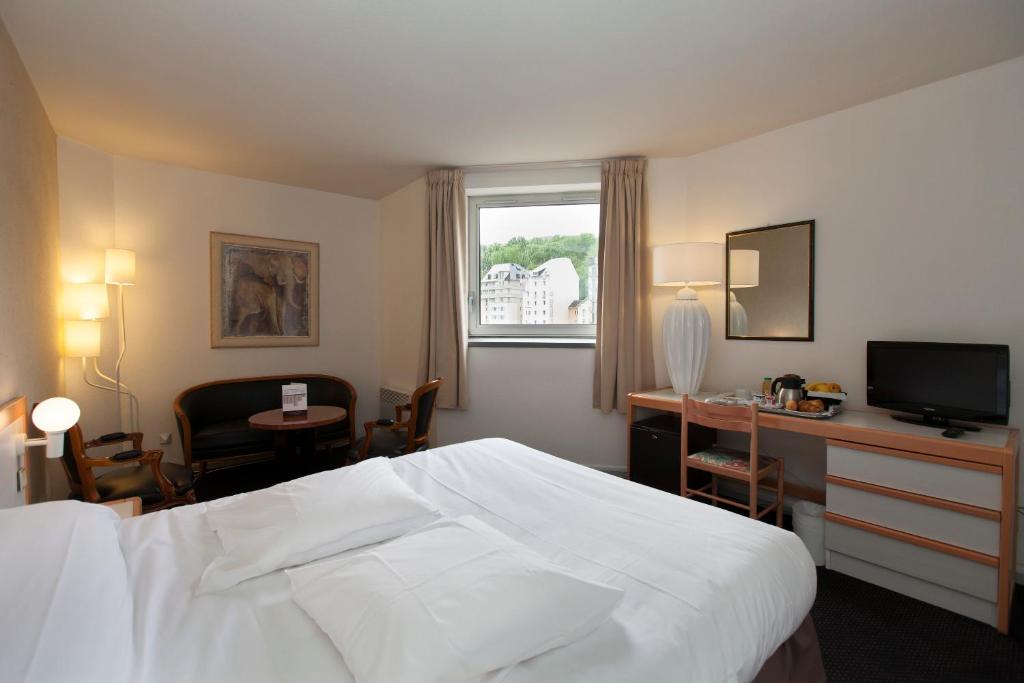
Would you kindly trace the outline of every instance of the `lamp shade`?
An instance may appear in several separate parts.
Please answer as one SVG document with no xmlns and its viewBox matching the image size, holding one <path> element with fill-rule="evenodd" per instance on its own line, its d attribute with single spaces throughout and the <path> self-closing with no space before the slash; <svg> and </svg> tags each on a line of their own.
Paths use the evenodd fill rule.
<svg viewBox="0 0 1024 683">
<path fill-rule="evenodd" d="M 38 404 L 32 414 L 32 420 L 36 427 L 48 434 L 65 432 L 78 422 L 80 415 L 79 406 L 73 401 L 65 397 L 54 397 L 45 400 Z"/>
<path fill-rule="evenodd" d="M 106 283 L 75 283 L 64 286 L 64 317 L 68 319 L 87 320 L 100 320 L 108 318 L 110 313 Z"/>
<path fill-rule="evenodd" d="M 656 285 L 680 287 L 713 285 L 722 282 L 724 253 L 722 243 L 696 242 L 689 242 L 656 246 L 653 250 L 653 281 Z"/>
<path fill-rule="evenodd" d="M 106 249 L 105 256 L 105 282 L 109 284 L 130 285 L 135 285 L 135 251 L 123 249 Z"/>
<path fill-rule="evenodd" d="M 729 288 L 742 288 L 757 287 L 759 283 L 759 250 L 729 250 Z"/>
<path fill-rule="evenodd" d="M 64 341 L 65 357 L 95 358 L 100 356 L 101 342 L 101 322 L 93 320 L 65 320 L 64 325 Z"/>
</svg>

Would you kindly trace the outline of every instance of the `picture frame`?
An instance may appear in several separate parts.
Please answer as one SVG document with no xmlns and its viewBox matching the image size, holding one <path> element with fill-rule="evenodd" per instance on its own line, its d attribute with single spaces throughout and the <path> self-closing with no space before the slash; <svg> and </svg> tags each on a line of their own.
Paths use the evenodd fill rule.
<svg viewBox="0 0 1024 683">
<path fill-rule="evenodd" d="M 218 232 L 210 232 L 210 332 L 212 348 L 319 346 L 319 243 Z"/>
</svg>

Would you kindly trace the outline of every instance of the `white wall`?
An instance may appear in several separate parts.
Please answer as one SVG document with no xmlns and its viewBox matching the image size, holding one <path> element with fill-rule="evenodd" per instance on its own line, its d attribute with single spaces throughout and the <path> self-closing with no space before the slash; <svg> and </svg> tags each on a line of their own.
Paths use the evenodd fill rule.
<svg viewBox="0 0 1024 683">
<path fill-rule="evenodd" d="M 67 274 L 80 271 L 101 279 L 102 249 L 112 245 L 137 252 L 137 285 L 127 290 L 128 351 L 123 366 L 123 378 L 138 392 L 147 446 L 156 446 L 159 432 L 174 433 L 174 443 L 165 449 L 169 460 L 182 459 L 171 404 L 181 390 L 197 383 L 222 378 L 305 372 L 334 374 L 353 382 L 359 394 L 359 421 L 375 417 L 379 382 L 377 334 L 377 205 L 375 201 L 219 175 L 109 155 L 64 139 L 59 141 L 63 271 Z M 317 242 L 320 246 L 320 347 L 258 349 L 210 349 L 209 234 L 212 230 Z M 83 408 L 83 425 L 88 435 L 115 430 L 111 395 L 81 385 L 78 365 L 68 368 L 68 392 Z M 112 369 L 115 322 L 113 318 L 104 327 L 106 354 L 100 365 Z"/>
<path fill-rule="evenodd" d="M 1011 346 L 1011 424 L 1024 428 L 1024 310 L 1019 295 L 1024 236 L 1024 59 L 1016 59 L 691 157 L 650 161 L 652 244 L 684 240 L 723 241 L 726 231 L 806 219 L 816 219 L 815 341 L 810 343 L 725 340 L 723 288 L 704 288 L 699 295 L 711 312 L 713 329 L 705 387 L 718 390 L 758 386 L 761 377 L 795 371 L 810 380 L 836 380 L 850 393 L 849 407 L 865 407 L 865 341 L 872 339 L 999 343 Z M 774 439 L 768 447 L 788 456 L 786 472 L 798 481 L 820 485 L 824 449 L 818 439 Z M 655 289 L 654 294 L 654 339 L 660 340 L 660 319 L 672 292 Z M 666 383 L 662 349 L 656 342 L 655 351 L 659 382 Z"/>
<path fill-rule="evenodd" d="M 4 26 L 0 21 L 0 295 L 0 405 L 20 395 L 27 397 L 30 406 L 60 392 L 58 305 L 58 218 L 56 137 L 32 83 Z M 16 489 L 14 459 L 8 455 L 0 459 L 0 507 L 18 504 L 24 499 Z M 37 448 L 30 452 L 33 473 L 53 468 L 53 461 L 46 462 Z M 45 483 L 38 477 L 31 485 L 32 499 L 45 499 Z"/>
</svg>

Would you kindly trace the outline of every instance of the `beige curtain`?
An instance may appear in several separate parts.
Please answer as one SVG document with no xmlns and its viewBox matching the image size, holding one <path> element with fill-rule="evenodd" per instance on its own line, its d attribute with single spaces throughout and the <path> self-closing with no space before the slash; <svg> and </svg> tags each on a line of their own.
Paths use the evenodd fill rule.
<svg viewBox="0 0 1024 683">
<path fill-rule="evenodd" d="M 594 407 L 607 413 L 613 410 L 625 413 L 628 393 L 653 387 L 654 371 L 648 284 L 646 159 L 606 160 L 602 165 L 600 220 L 598 306 L 594 384 Z"/>
<path fill-rule="evenodd" d="M 424 320 L 424 348 L 420 365 L 420 376 L 425 382 L 437 377 L 445 378 L 435 404 L 441 408 L 468 408 L 468 398 L 466 368 L 467 332 L 465 311 L 466 295 L 465 289 L 466 243 L 465 209 L 466 205 L 463 172 L 459 170 L 438 170 L 427 173 L 426 199 L 428 242 L 428 259 L 425 315 Z"/>
</svg>

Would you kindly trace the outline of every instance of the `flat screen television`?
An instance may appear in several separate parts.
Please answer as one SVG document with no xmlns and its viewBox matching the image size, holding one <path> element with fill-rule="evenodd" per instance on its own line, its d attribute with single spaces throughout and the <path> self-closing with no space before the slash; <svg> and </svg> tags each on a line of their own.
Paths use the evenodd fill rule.
<svg viewBox="0 0 1024 683">
<path fill-rule="evenodd" d="M 1004 345 L 882 341 L 867 341 L 867 405 L 922 416 L 918 418 L 896 418 L 939 427 L 947 427 L 951 419 L 1007 424 L 1010 398 L 1009 347 Z"/>
</svg>

